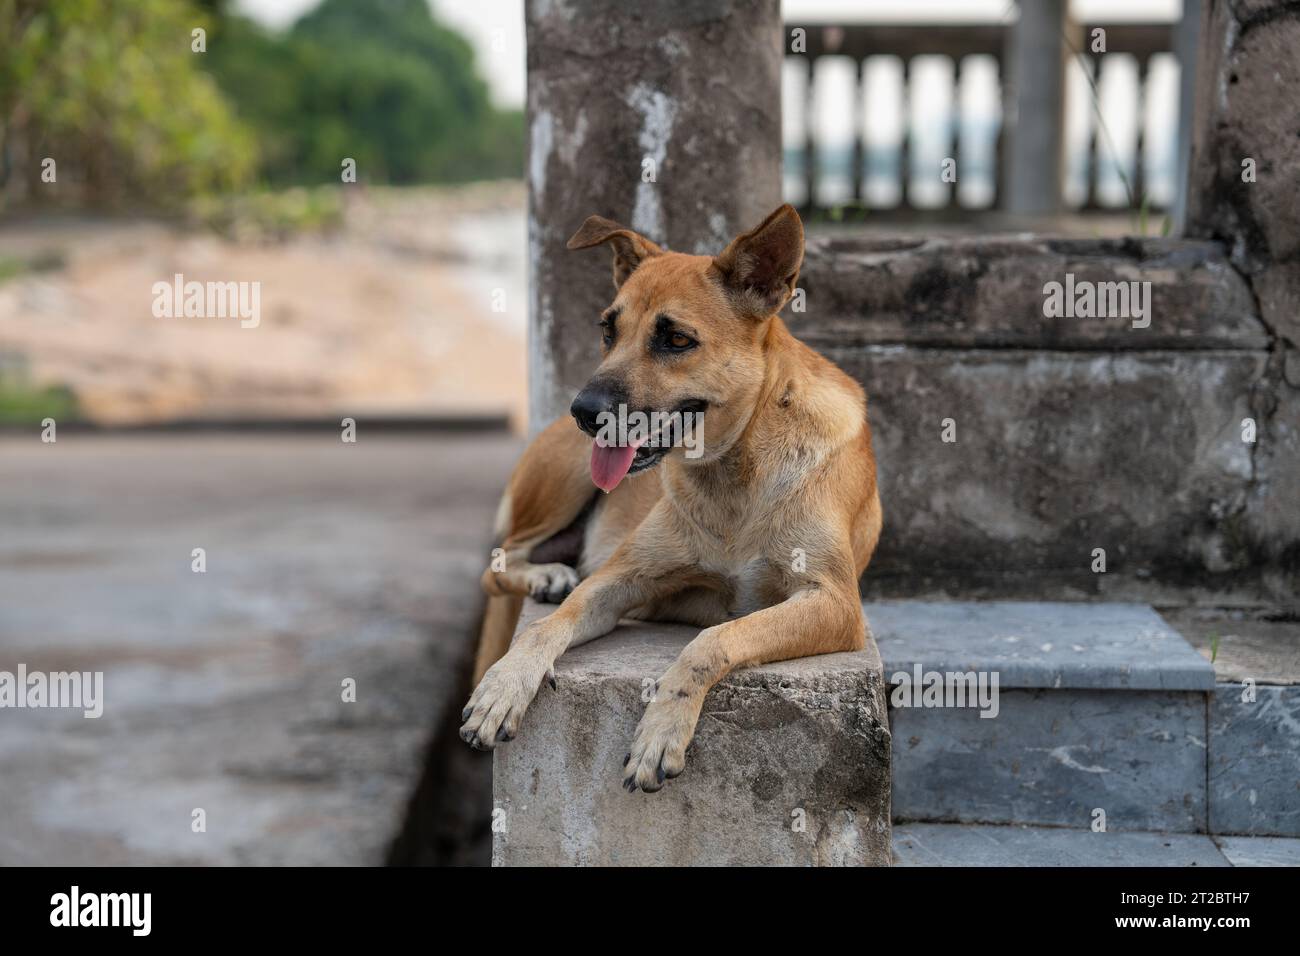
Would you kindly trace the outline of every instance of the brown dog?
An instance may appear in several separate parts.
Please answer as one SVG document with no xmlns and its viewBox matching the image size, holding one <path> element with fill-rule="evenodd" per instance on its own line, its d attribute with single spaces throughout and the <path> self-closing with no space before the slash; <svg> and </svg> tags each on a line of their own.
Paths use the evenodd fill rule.
<svg viewBox="0 0 1300 956">
<path fill-rule="evenodd" d="M 605 357 L 570 409 L 579 427 L 566 419 L 551 424 L 527 449 L 508 486 L 497 522 L 504 541 L 483 581 L 489 600 L 472 693 L 459 734 L 482 749 L 513 738 L 543 679 L 554 684 L 553 663 L 566 649 L 609 633 L 623 616 L 686 622 L 704 628 L 663 675 L 637 729 L 624 770 L 624 787 L 654 792 L 681 772 L 706 692 L 733 668 L 814 654 L 861 649 L 866 636 L 857 583 L 876 546 L 882 521 L 864 392 L 836 366 L 794 338 L 776 314 L 792 296 L 803 257 L 803 227 L 795 210 L 786 204 L 715 257 L 671 253 L 609 220 L 591 216 L 568 244 L 574 250 L 608 242 L 613 248 L 616 297 L 601 319 Z M 611 446 L 600 431 L 621 408 L 703 423 L 698 458 L 645 433 Z M 509 641 L 525 595 L 563 604 Z M 577 546 L 568 563 L 547 554 L 567 538 Z M 685 440 L 686 428 L 673 426 L 671 438 Z"/>
</svg>

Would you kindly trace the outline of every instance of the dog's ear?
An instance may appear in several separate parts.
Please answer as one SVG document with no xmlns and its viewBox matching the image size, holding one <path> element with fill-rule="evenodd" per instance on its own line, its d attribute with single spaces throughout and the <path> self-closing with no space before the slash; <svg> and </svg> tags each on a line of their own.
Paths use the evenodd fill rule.
<svg viewBox="0 0 1300 956">
<path fill-rule="evenodd" d="M 779 311 L 793 294 L 804 252 L 804 233 L 800 217 L 791 205 L 785 204 L 773 212 L 756 228 L 737 237 L 713 260 L 713 267 L 742 313 L 758 318 L 765 318 Z"/>
<path fill-rule="evenodd" d="M 567 248 L 571 250 L 582 249 L 609 242 L 614 250 L 613 270 L 614 284 L 618 289 L 644 260 L 662 254 L 663 250 L 653 242 L 631 230 L 603 217 L 594 215 L 589 217 L 575 234 L 568 240 Z"/>
</svg>

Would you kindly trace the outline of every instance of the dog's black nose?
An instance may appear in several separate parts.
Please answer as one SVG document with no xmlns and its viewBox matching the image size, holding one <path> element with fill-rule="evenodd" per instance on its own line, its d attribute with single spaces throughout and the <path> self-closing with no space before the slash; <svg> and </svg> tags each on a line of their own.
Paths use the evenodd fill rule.
<svg viewBox="0 0 1300 956">
<path fill-rule="evenodd" d="M 618 397 L 615 390 L 604 384 L 592 382 L 580 391 L 572 402 L 570 411 L 580 428 L 594 437 L 603 423 L 600 418 L 603 413 L 613 413 Z"/>
</svg>

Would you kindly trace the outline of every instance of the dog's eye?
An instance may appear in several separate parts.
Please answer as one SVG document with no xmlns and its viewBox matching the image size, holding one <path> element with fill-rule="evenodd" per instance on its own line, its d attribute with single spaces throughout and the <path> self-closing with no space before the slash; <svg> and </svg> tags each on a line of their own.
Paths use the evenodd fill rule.
<svg viewBox="0 0 1300 956">
<path fill-rule="evenodd" d="M 681 332 L 673 332 L 668 338 L 667 342 L 671 348 L 679 350 L 684 350 L 691 347 L 696 343 L 689 336 Z"/>
<path fill-rule="evenodd" d="M 608 309 L 602 314 L 599 324 L 601 330 L 603 346 L 607 349 L 612 347 L 615 338 L 617 321 L 621 312 L 621 308 L 616 306 Z"/>
</svg>

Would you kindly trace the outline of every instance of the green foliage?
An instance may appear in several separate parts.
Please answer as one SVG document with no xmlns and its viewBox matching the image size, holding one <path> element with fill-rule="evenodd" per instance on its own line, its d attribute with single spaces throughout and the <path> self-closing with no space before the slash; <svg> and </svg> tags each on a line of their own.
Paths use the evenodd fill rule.
<svg viewBox="0 0 1300 956">
<path fill-rule="evenodd" d="M 7 383 L 0 378 L 0 425 L 39 425 L 44 418 L 49 417 L 61 422 L 80 419 L 78 404 L 74 395 L 67 387 L 59 386 L 36 389 L 19 384 Z"/>
<path fill-rule="evenodd" d="M 5 256 L 0 256 L 0 283 L 20 275 L 27 271 L 25 263 L 21 260 L 13 257 Z"/>
<path fill-rule="evenodd" d="M 62 269 L 66 264 L 64 255 L 56 250 L 41 250 L 24 258 L 0 255 L 0 283 L 12 278 L 29 273 L 52 271 Z"/>
<path fill-rule="evenodd" d="M 516 177 L 522 173 L 525 136 L 521 113 L 494 110 L 467 41 L 433 19 L 426 0 L 325 0 L 284 34 L 271 33 L 237 15 L 226 0 L 0 0 L 0 199 L 68 197 L 108 206 L 128 199 L 169 210 L 199 204 L 215 220 L 268 222 L 271 233 L 285 217 L 328 220 L 332 214 L 314 199 L 292 198 L 282 208 L 254 195 L 242 209 L 223 210 L 209 198 L 245 189 L 258 180 L 277 187 L 339 182 L 343 158 L 355 158 L 359 180 L 395 184 Z M 44 156 L 57 160 L 58 189 L 48 189 L 39 180 Z M 207 29 L 206 53 L 191 50 L 191 30 Z"/>
<path fill-rule="evenodd" d="M 521 175 L 523 160 L 523 119 L 520 113 L 494 110 L 485 83 L 476 75 L 472 50 L 464 38 L 433 20 L 426 0 L 326 0 L 283 35 L 273 35 L 241 17 L 225 17 L 214 34 L 206 63 L 242 117 L 257 131 L 265 177 L 274 185 L 339 182 L 343 158 L 355 159 L 359 179 L 377 183 L 404 184 L 433 181 L 456 181 Z"/>
<path fill-rule="evenodd" d="M 80 183 L 86 200 L 108 204 L 126 197 L 146 197 L 157 205 L 167 205 L 181 197 L 244 186 L 253 174 L 255 156 L 252 138 L 236 121 L 211 77 L 195 67 L 202 54 L 191 52 L 191 30 L 206 25 L 202 16 L 184 0 L 0 0 L 0 138 L 10 165 L 25 171 L 32 194 L 39 195 L 39 164 L 42 157 L 55 157 L 60 184 Z"/>
<path fill-rule="evenodd" d="M 259 190 L 244 194 L 202 197 L 190 205 L 189 213 L 192 220 L 227 237 L 241 241 L 279 240 L 300 232 L 323 232 L 340 226 L 343 220 L 343 207 L 340 187 L 318 186 L 310 188 L 295 187 L 279 191 Z"/>
</svg>

